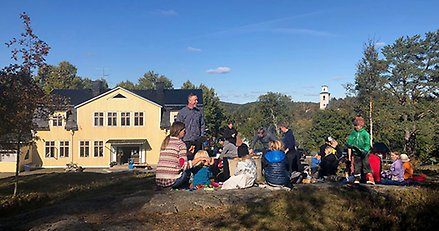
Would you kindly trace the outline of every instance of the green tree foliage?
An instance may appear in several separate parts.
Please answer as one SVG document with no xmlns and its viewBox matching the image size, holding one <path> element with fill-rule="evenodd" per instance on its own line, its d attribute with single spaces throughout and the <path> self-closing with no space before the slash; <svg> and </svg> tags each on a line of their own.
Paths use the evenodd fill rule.
<svg viewBox="0 0 439 231">
<path fill-rule="evenodd" d="M 214 137 L 218 137 L 218 134 L 222 126 L 226 126 L 226 116 L 224 110 L 220 104 L 220 101 L 213 88 L 209 88 L 202 84 L 198 87 L 203 91 L 203 104 L 204 116 L 207 130 L 208 128 L 207 134 Z"/>
<path fill-rule="evenodd" d="M 381 77 L 381 75 L 385 70 L 385 63 L 379 59 L 379 54 L 377 50 L 375 45 L 377 41 L 369 40 L 364 46 L 363 57 L 357 66 L 357 70 L 355 78 L 355 89 L 357 92 L 358 99 L 360 103 L 359 106 L 363 106 L 362 111 L 367 109 L 369 120 L 369 132 L 371 136 L 371 146 L 373 143 L 373 102 L 376 101 L 382 101 L 383 91 L 384 85 L 384 81 Z"/>
<path fill-rule="evenodd" d="M 391 95 L 396 99 L 398 103 L 394 108 L 394 113 L 398 114 L 400 126 L 404 132 L 402 136 L 398 136 L 404 140 L 403 150 L 411 154 L 419 154 L 417 138 L 420 136 L 433 142 L 437 126 L 431 126 L 430 119 L 437 119 L 438 91 L 438 81 L 439 39 L 439 30 L 433 33 L 427 33 L 424 40 L 419 34 L 411 37 L 402 37 L 398 39 L 392 44 L 384 47 L 382 52 L 387 64 L 387 73 L 383 76 L 387 82 L 386 86 Z"/>
<path fill-rule="evenodd" d="M 144 77 L 139 78 L 138 81 L 137 88 L 140 90 L 152 89 L 156 89 L 156 83 L 158 82 L 162 82 L 163 84 L 164 89 L 173 89 L 173 86 L 172 81 L 165 76 L 154 72 L 155 71 L 149 71 L 142 76 Z"/>
<path fill-rule="evenodd" d="M 172 81 L 165 76 L 154 72 L 155 71 L 148 71 L 148 72 L 138 79 L 138 83 L 133 83 L 130 81 L 125 81 L 121 82 L 116 85 L 127 89 L 136 90 L 152 90 L 156 89 L 157 85 L 158 81 L 159 82 L 163 83 L 163 88 L 166 89 L 173 89 L 173 85 Z"/>
<path fill-rule="evenodd" d="M 66 61 L 61 61 L 58 66 L 50 65 L 46 65 L 38 70 L 38 75 L 34 77 L 36 81 L 45 92 L 46 94 L 50 93 L 54 89 L 91 89 L 93 80 L 86 78 L 82 78 L 79 76 L 77 76 L 77 68 L 72 64 Z M 102 89 L 108 89 L 108 84 L 105 79 L 99 79 L 100 84 Z"/>
<path fill-rule="evenodd" d="M 135 84 L 128 80 L 124 81 L 123 81 L 117 84 L 116 86 L 126 88 L 124 89 L 136 90 L 137 88 L 136 84 Z"/>
<path fill-rule="evenodd" d="M 30 18 L 26 13 L 22 13 L 20 17 L 23 21 L 25 30 L 19 39 L 14 38 L 10 42 L 6 43 L 12 50 L 12 59 L 21 62 L 21 64 L 12 64 L 3 68 L 0 72 L 0 132 L 2 138 L 7 137 L 9 143 L 16 143 L 17 156 L 15 180 L 14 197 L 17 193 L 18 187 L 18 178 L 20 162 L 20 144 L 23 142 L 29 142 L 31 138 L 29 135 L 36 125 L 33 122 L 35 117 L 42 118 L 47 118 L 54 109 L 54 105 L 59 105 L 61 104 L 49 95 L 44 94 L 44 92 L 39 86 L 32 76 L 33 71 L 45 66 L 45 58 L 50 48 L 47 43 L 39 39 L 32 29 L 30 23 Z"/>
<path fill-rule="evenodd" d="M 315 113 L 312 118 L 312 126 L 307 135 L 303 146 L 307 149 L 317 151 L 319 146 L 323 144 L 326 137 L 330 136 L 338 140 L 339 144 L 342 145 L 344 144 L 349 134 L 352 129 L 352 115 L 349 111 L 333 109 L 328 109 L 324 110 L 320 110 Z"/>
<path fill-rule="evenodd" d="M 357 67 L 355 84 L 350 87 L 355 96 L 352 107 L 356 113 L 360 112 L 365 117 L 373 118 L 373 126 L 375 140 L 387 143 L 391 149 L 403 151 L 411 155 L 418 155 L 426 157 L 438 149 L 438 125 L 437 121 L 439 113 L 437 105 L 439 92 L 438 83 L 439 73 L 438 69 L 439 55 L 439 31 L 426 33 L 424 38 L 419 35 L 398 38 L 394 43 L 386 46 L 381 51 L 381 60 L 379 52 L 375 49 L 373 41 L 369 41 L 365 46 L 363 57 Z M 368 122 L 371 127 L 372 119 Z M 335 105 L 331 102 L 331 107 Z"/>
<path fill-rule="evenodd" d="M 265 127 L 274 127 L 277 133 L 279 131 L 277 125 L 281 122 L 288 122 L 292 120 L 291 105 L 292 101 L 290 96 L 279 93 L 268 92 L 267 94 L 259 96 L 258 107 L 264 119 L 262 125 Z"/>
<path fill-rule="evenodd" d="M 196 87 L 193 83 L 188 80 L 182 84 L 181 89 L 195 89 Z"/>
<path fill-rule="evenodd" d="M 73 65 L 66 61 L 62 61 L 57 66 L 51 65 L 47 65 L 43 67 L 38 70 L 38 75 L 34 78 L 40 85 L 47 94 L 54 89 L 76 89 L 81 88 L 82 81 L 80 77 L 77 76 L 77 68 Z"/>
</svg>

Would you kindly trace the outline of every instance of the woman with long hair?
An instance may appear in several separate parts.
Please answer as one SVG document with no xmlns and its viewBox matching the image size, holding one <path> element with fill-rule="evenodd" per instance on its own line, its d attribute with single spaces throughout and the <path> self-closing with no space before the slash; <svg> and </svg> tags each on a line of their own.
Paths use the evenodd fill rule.
<svg viewBox="0 0 439 231">
<path fill-rule="evenodd" d="M 169 135 L 166 136 L 162 143 L 161 148 L 159 159 L 157 166 L 156 173 L 156 184 L 159 188 L 166 187 L 178 188 L 183 187 L 188 184 L 190 176 L 190 172 L 186 170 L 191 168 L 200 161 L 207 159 L 205 158 L 197 158 L 188 162 L 186 154 L 187 153 L 185 144 L 182 140 L 185 134 L 185 127 L 184 123 L 180 122 L 174 122 L 171 127 Z"/>
</svg>

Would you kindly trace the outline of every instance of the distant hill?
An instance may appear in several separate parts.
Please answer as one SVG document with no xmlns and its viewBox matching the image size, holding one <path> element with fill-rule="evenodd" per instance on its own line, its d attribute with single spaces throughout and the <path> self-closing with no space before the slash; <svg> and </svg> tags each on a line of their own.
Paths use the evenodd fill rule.
<svg viewBox="0 0 439 231">
<path fill-rule="evenodd" d="M 229 114 L 234 114 L 238 111 L 245 110 L 249 109 L 252 105 L 256 104 L 258 102 L 252 102 L 243 104 L 239 104 L 226 102 L 221 102 L 220 100 L 220 105 L 224 108 L 226 113 Z M 292 106 L 301 112 L 298 114 L 304 115 L 314 111 L 319 110 L 319 103 L 309 102 L 292 102 Z"/>
<path fill-rule="evenodd" d="M 226 102 L 221 102 L 220 100 L 220 105 L 224 108 L 226 113 L 229 114 L 233 114 L 237 111 L 248 109 L 250 106 L 256 104 L 256 102 L 252 102 L 243 104 L 239 104 Z"/>
</svg>

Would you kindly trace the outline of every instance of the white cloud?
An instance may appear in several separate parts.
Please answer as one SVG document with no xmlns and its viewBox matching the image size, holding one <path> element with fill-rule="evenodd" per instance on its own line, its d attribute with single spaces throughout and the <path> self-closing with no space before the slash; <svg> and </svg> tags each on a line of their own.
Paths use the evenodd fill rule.
<svg viewBox="0 0 439 231">
<path fill-rule="evenodd" d="M 163 16 L 177 16 L 178 14 L 175 10 L 171 9 L 169 10 L 159 10 L 159 13 Z"/>
<path fill-rule="evenodd" d="M 378 42 L 376 43 L 375 44 L 375 48 L 380 48 L 385 46 L 387 44 L 384 42 Z"/>
<path fill-rule="evenodd" d="M 215 69 L 210 69 L 206 71 L 207 73 L 212 74 L 225 74 L 231 72 L 231 68 L 227 67 L 218 67 Z"/>
<path fill-rule="evenodd" d="M 190 47 L 187 47 L 187 50 L 191 52 L 200 52 L 203 51 L 199 48 L 196 48 L 192 47 L 188 46 Z"/>
<path fill-rule="evenodd" d="M 330 79 L 336 81 L 344 80 L 347 79 L 343 76 L 335 76 Z"/>
</svg>

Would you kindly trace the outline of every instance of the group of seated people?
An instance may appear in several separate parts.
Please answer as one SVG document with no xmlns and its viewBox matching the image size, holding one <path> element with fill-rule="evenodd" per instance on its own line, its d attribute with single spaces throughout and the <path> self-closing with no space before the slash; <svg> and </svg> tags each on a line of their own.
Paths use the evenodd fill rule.
<svg viewBox="0 0 439 231">
<path fill-rule="evenodd" d="M 415 182 L 420 182 L 425 181 L 426 177 L 425 175 L 414 175 L 414 169 L 407 154 L 400 154 L 398 151 L 390 152 L 392 163 L 388 170 L 382 170 L 383 163 L 380 153 L 373 147 L 368 157 L 372 176 L 375 181 L 372 182 L 387 185 L 409 185 Z M 347 180 L 349 181 L 349 176 L 351 175 L 353 166 L 351 165 L 351 161 L 345 158 L 335 139 L 328 137 L 326 140 L 325 144 L 320 147 L 320 153 L 316 154 L 311 160 L 311 173 L 318 179 L 327 179 L 338 180 L 340 177 L 339 164 L 344 161 L 345 164 L 345 169 L 341 171 L 345 174 Z"/>
<path fill-rule="evenodd" d="M 298 183 L 293 180 L 295 172 L 301 174 L 309 170 L 303 170 L 302 166 L 293 167 L 282 142 L 277 140 L 269 141 L 267 151 L 260 156 L 261 165 L 258 169 L 252 150 L 243 141 L 239 135 L 233 136 L 234 140 L 224 139 L 218 140 L 222 147 L 216 157 L 210 156 L 206 150 L 200 150 L 195 153 L 192 160 L 188 160 L 187 153 L 195 151 L 191 149 L 187 150 L 185 144 L 181 139 L 184 135 L 185 125 L 177 122 L 172 125 L 169 135 L 163 141 L 156 173 L 156 184 L 158 188 L 184 188 L 191 189 L 220 187 L 224 189 L 251 188 L 255 183 L 259 173 L 262 173 L 267 184 L 274 187 L 292 187 L 292 183 Z M 382 171 L 382 161 L 373 150 L 369 155 L 370 165 L 375 182 L 383 184 L 403 185 L 407 182 L 426 180 L 421 176 L 413 176 L 413 167 L 407 155 L 396 152 L 391 152 L 392 164 L 389 171 Z M 329 177 L 338 175 L 339 164 L 343 158 L 342 150 L 335 139 L 328 137 L 320 148 L 320 153 L 313 157 L 311 163 L 311 172 L 307 172 L 307 176 L 323 179 L 332 179 Z M 348 159 L 344 173 L 347 179 L 353 172 Z"/>
</svg>

